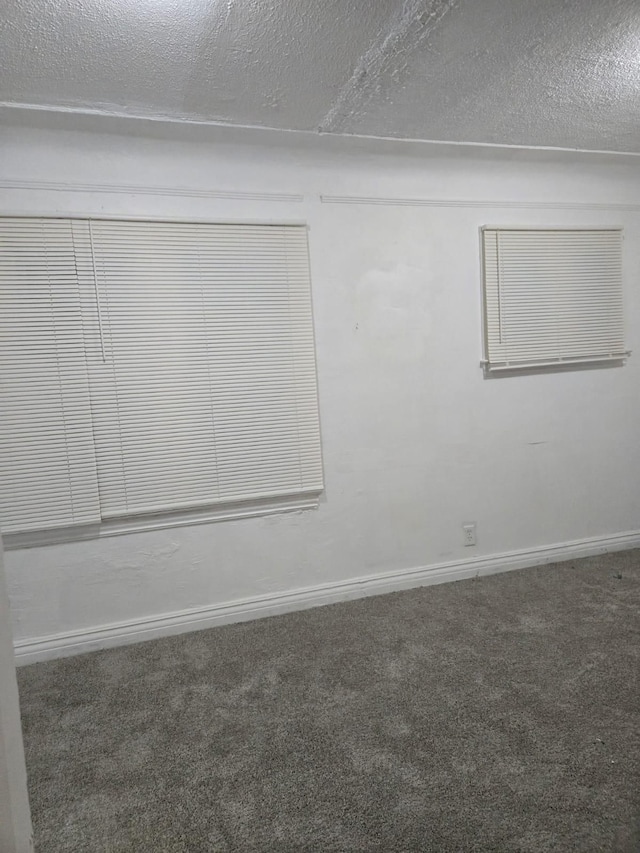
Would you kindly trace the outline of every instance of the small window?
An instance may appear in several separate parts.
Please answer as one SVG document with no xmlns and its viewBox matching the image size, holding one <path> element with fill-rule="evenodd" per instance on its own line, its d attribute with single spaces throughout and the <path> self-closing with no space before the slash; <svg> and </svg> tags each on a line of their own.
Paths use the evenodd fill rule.
<svg viewBox="0 0 640 853">
<path fill-rule="evenodd" d="M 621 362 L 629 353 L 625 350 L 623 320 L 622 257 L 622 231 L 618 229 L 526 229 L 486 227 L 482 232 L 484 278 L 484 365 L 486 373 L 605 362 Z"/>
</svg>

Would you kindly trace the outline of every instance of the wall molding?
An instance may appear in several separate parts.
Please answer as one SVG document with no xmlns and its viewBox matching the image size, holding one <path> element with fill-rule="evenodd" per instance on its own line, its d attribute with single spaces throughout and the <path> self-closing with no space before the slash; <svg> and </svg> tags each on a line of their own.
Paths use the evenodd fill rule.
<svg viewBox="0 0 640 853">
<path fill-rule="evenodd" d="M 91 193 L 198 198 L 209 199 L 290 203 L 302 203 L 306 199 L 303 193 L 265 192 L 256 192 L 191 188 L 183 187 L 98 184 L 55 181 L 0 179 L 0 189 L 77 193 Z M 425 207 L 446 208 L 548 210 L 559 210 L 640 212 L 640 204 L 584 202 L 556 202 L 483 199 L 457 199 L 413 197 L 358 196 L 319 194 L 320 202 L 324 204 Z"/>
<path fill-rule="evenodd" d="M 180 187 L 153 186 L 90 184 L 70 182 L 0 179 L 0 189 L 31 190 L 82 193 L 95 193 L 160 196 L 171 196 L 213 199 L 298 203 L 304 202 L 304 195 L 296 193 L 254 192 L 200 189 Z"/>
<path fill-rule="evenodd" d="M 620 211 L 627 212 L 640 212 L 640 204 L 573 202 L 513 201 L 505 200 L 479 199 L 453 199 L 356 196 L 320 195 L 320 201 L 324 204 L 341 204 L 395 206 L 418 206 L 442 208 L 480 208 L 503 209 L 544 210 Z"/>
<path fill-rule="evenodd" d="M 180 197 L 227 200 L 279 202 L 284 203 L 302 203 L 306 199 L 303 193 L 234 191 L 230 190 L 200 189 L 183 187 L 98 184 L 55 181 L 0 179 L 0 189 L 79 193 L 101 193 L 105 194 Z M 425 207 L 446 208 L 548 210 L 560 210 L 640 212 L 640 204 L 584 202 L 556 202 L 483 199 L 449 199 L 445 198 L 362 196 L 319 194 L 320 202 L 324 204 Z"/>
<path fill-rule="evenodd" d="M 349 600 L 422 586 L 464 579 L 640 547 L 640 530 L 606 536 L 583 539 L 565 543 L 435 564 L 416 568 L 353 578 L 348 580 L 186 610 L 47 636 L 18 640 L 15 644 L 16 664 L 21 665 L 197 630 Z"/>
</svg>

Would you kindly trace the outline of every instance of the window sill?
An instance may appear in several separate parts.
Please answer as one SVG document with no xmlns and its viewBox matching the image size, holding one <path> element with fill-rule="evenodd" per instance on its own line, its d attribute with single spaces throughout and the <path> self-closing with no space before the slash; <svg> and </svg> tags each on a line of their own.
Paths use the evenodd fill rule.
<svg viewBox="0 0 640 853">
<path fill-rule="evenodd" d="M 289 496 L 255 501 L 239 502 L 219 506 L 165 513 L 142 514 L 104 520 L 98 524 L 81 525 L 45 530 L 2 534 L 5 551 L 75 542 L 100 539 L 105 537 L 121 535 L 247 518 L 259 517 L 318 508 L 320 492 L 314 491 Z"/>
<path fill-rule="evenodd" d="M 511 375 L 528 373 L 583 369 L 602 367 L 622 366 L 631 355 L 631 350 L 605 356 L 579 357 L 568 357 L 549 360 L 537 360 L 502 362 L 491 362 L 483 359 L 480 363 L 486 377 L 497 375 Z"/>
</svg>

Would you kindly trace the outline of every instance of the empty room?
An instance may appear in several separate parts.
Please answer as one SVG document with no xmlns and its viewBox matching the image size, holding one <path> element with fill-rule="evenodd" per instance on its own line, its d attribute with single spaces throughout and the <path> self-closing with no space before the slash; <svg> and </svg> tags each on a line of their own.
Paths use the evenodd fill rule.
<svg viewBox="0 0 640 853">
<path fill-rule="evenodd" d="M 0 853 L 631 853 L 640 851 L 640 3 L 632 0 L 3 0 L 0 23 Z"/>
</svg>

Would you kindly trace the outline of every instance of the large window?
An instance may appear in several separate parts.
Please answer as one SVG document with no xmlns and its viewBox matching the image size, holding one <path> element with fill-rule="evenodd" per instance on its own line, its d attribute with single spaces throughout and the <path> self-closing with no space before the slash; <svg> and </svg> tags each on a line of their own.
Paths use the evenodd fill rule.
<svg viewBox="0 0 640 853">
<path fill-rule="evenodd" d="M 548 368 L 566 365 L 621 361 L 628 355 L 624 343 L 622 270 L 622 232 L 618 229 L 544 229 L 484 228 L 483 233 L 485 348 L 485 368 L 488 372 Z"/>
<path fill-rule="evenodd" d="M 302 226 L 228 225 L 105 220 L 12 218 L 0 220 L 0 527 L 12 544 L 101 533 L 216 516 L 224 517 L 313 505 L 323 489 L 306 228 Z"/>
</svg>

